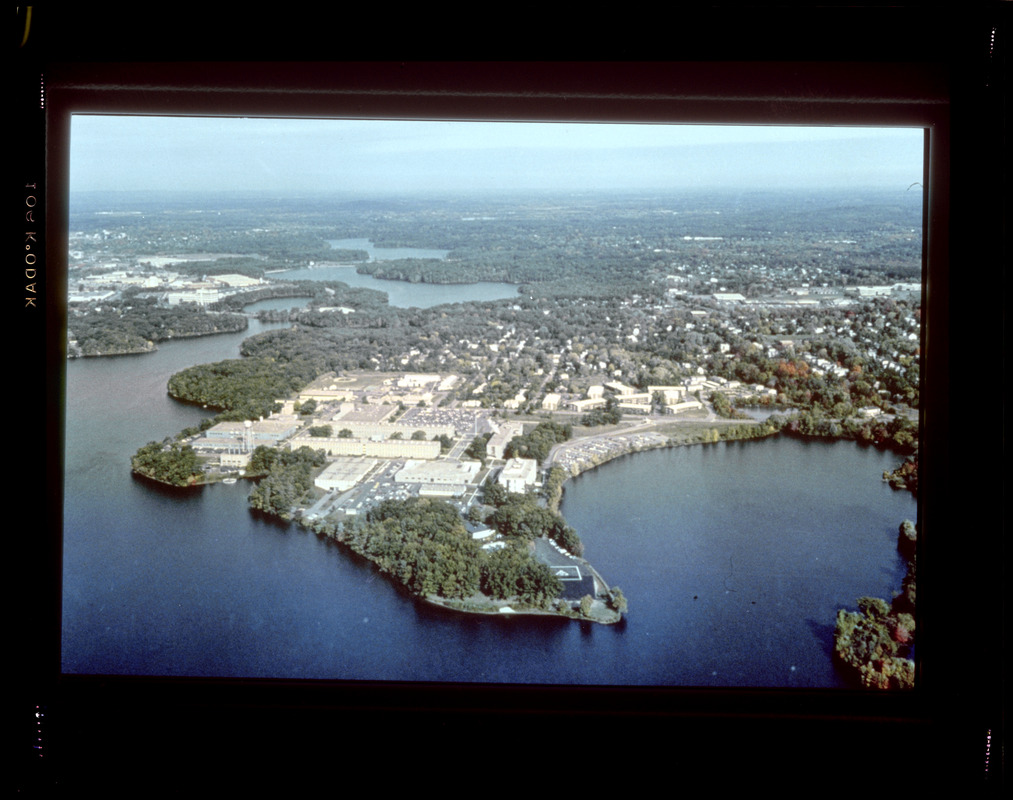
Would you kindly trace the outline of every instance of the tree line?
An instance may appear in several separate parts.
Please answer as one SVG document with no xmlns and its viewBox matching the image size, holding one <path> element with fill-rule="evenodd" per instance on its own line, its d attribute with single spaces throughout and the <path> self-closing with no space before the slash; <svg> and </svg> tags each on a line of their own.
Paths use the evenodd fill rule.
<svg viewBox="0 0 1013 800">
<path fill-rule="evenodd" d="M 241 314 L 223 313 L 208 313 L 194 303 L 168 307 L 158 305 L 155 299 L 133 295 L 119 301 L 105 301 L 101 305 L 71 312 L 68 322 L 70 334 L 76 344 L 69 348 L 69 355 L 94 356 L 150 351 L 153 344 L 172 339 L 244 331 L 248 326 L 247 318 Z"/>
<path fill-rule="evenodd" d="M 839 610 L 835 627 L 834 646 L 835 659 L 844 666 L 855 682 L 866 688 L 885 689 L 910 689 L 914 687 L 915 665 L 911 657 L 915 642 L 916 578 L 916 563 L 917 528 L 911 521 L 905 520 L 900 526 L 898 533 L 898 548 L 908 560 L 907 572 L 902 582 L 901 591 L 889 602 L 879 598 L 863 597 L 857 600 L 858 612 Z"/>
</svg>

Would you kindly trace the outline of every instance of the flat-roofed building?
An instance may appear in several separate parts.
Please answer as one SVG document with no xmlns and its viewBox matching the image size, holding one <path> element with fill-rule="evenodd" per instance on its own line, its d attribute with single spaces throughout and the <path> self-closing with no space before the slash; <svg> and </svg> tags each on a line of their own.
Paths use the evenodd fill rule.
<svg viewBox="0 0 1013 800">
<path fill-rule="evenodd" d="M 694 400 L 691 400 L 678 403 L 665 405 L 665 413 L 670 414 L 676 414 L 691 410 L 703 409 L 704 405 L 700 401 Z"/>
<path fill-rule="evenodd" d="M 251 438 L 256 442 L 272 441 L 274 442 L 292 435 L 299 428 L 299 423 L 292 420 L 284 420 L 266 419 L 250 421 L 249 428 Z M 247 428 L 246 422 L 222 422 L 209 429 L 206 433 L 209 437 L 215 434 L 228 436 L 242 435 L 243 430 Z"/>
<path fill-rule="evenodd" d="M 175 291 L 166 292 L 166 300 L 171 307 L 183 303 L 194 303 L 200 305 L 207 305 L 216 303 L 222 298 L 218 288 L 213 286 L 195 286 L 191 288 Z"/>
<path fill-rule="evenodd" d="M 653 408 L 650 404 L 629 402 L 619 402 L 616 407 L 622 412 L 626 412 L 644 414 L 649 414 Z"/>
<path fill-rule="evenodd" d="M 319 403 L 327 403 L 353 401 L 354 397 L 354 392 L 348 389 L 336 388 L 308 388 L 299 393 L 299 402 L 304 403 L 312 399 Z"/>
<path fill-rule="evenodd" d="M 590 399 L 575 400 L 569 401 L 566 405 L 567 408 L 581 413 L 595 409 L 606 407 L 607 401 L 603 398 L 588 398 Z"/>
<path fill-rule="evenodd" d="M 388 439 L 399 436 L 404 439 L 409 439 L 418 431 L 422 431 L 426 439 L 438 438 L 442 436 L 454 437 L 455 429 L 453 425 L 415 424 L 354 422 L 342 417 L 330 423 L 334 434 L 344 430 L 350 431 L 353 438 Z M 298 438 L 309 438 L 308 433 L 300 433 Z"/>
<path fill-rule="evenodd" d="M 420 388 L 434 384 L 438 384 L 441 380 L 440 374 L 406 374 L 397 380 L 396 385 L 400 388 Z"/>
<path fill-rule="evenodd" d="M 891 286 L 859 286 L 857 287 L 849 287 L 845 289 L 845 293 L 856 293 L 861 297 L 885 297 L 891 294 Z"/>
<path fill-rule="evenodd" d="M 657 392 L 661 392 L 663 393 L 667 391 L 680 392 L 685 392 L 685 385 L 649 385 L 646 390 L 652 394 Z"/>
<path fill-rule="evenodd" d="M 397 458 L 436 459 L 440 454 L 441 446 L 439 441 L 426 441 L 406 439 L 394 439 L 328 438 L 306 436 L 290 442 L 292 450 L 304 445 L 316 450 L 323 450 L 327 456 L 360 456 L 393 459 Z"/>
<path fill-rule="evenodd" d="M 489 457 L 497 459 L 501 459 L 505 457 L 505 450 L 511 439 L 523 433 L 523 424 L 519 423 L 502 423 L 494 431 L 492 436 L 488 441 L 486 445 L 486 452 Z M 497 424 L 490 420 L 490 425 Z"/>
<path fill-rule="evenodd" d="M 394 477 L 395 483 L 418 485 L 420 496 L 460 496 L 473 486 L 481 468 L 481 463 L 477 461 L 433 461 L 407 460 L 405 465 Z"/>
<path fill-rule="evenodd" d="M 388 404 L 396 404 L 400 403 L 406 406 L 414 406 L 422 403 L 428 406 L 432 404 L 435 396 L 432 392 L 418 392 L 396 391 L 383 394 L 371 399 L 371 402 L 376 402 Z"/>
<path fill-rule="evenodd" d="M 360 404 L 350 401 L 340 402 L 338 410 L 330 419 L 334 421 L 364 423 L 377 423 L 384 422 L 398 410 L 398 406 L 394 404 Z"/>
<path fill-rule="evenodd" d="M 68 300 L 69 304 L 81 303 L 98 302 L 106 300 L 116 296 L 115 290 L 96 290 L 94 291 L 73 291 L 69 293 Z"/>
<path fill-rule="evenodd" d="M 679 403 L 686 395 L 687 391 L 686 387 L 664 387 L 659 389 L 662 399 L 663 404 Z"/>
<path fill-rule="evenodd" d="M 298 431 L 299 423 L 293 420 L 277 419 L 239 422 L 231 421 L 219 423 L 205 431 L 203 436 L 193 442 L 195 449 L 242 452 L 250 452 L 259 445 L 274 446 Z"/>
<path fill-rule="evenodd" d="M 211 275 L 207 276 L 208 283 L 219 283 L 234 288 L 245 288 L 260 285 L 266 282 L 261 278 L 256 278 L 236 273 L 232 274 Z"/>
<path fill-rule="evenodd" d="M 358 457 L 339 457 L 327 465 L 321 474 L 316 477 L 314 481 L 316 486 L 326 491 L 345 491 L 351 488 L 361 481 L 378 462 L 376 458 Z"/>
<path fill-rule="evenodd" d="M 233 451 L 220 453 L 220 465 L 225 468 L 245 469 L 249 464 L 251 453 L 247 452 L 236 452 Z"/>
<path fill-rule="evenodd" d="M 511 492 L 523 493 L 529 488 L 536 486 L 538 482 L 537 460 L 533 459 L 513 458 L 507 460 L 496 481 Z"/>
</svg>

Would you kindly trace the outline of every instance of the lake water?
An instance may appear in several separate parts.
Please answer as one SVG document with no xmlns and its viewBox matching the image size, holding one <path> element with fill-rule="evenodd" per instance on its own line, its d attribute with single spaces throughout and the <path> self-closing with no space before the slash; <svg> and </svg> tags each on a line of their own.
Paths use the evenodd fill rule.
<svg viewBox="0 0 1013 800">
<path fill-rule="evenodd" d="M 397 307 L 410 307 L 427 308 L 447 303 L 514 299 L 518 297 L 518 287 L 512 284 L 497 282 L 483 282 L 467 284 L 431 284 L 379 279 L 369 275 L 357 273 L 355 266 L 320 266 L 284 271 L 273 275 L 278 279 L 329 281 L 341 281 L 352 287 L 375 289 L 387 293 L 390 305 Z M 444 258 L 448 251 L 417 248 L 377 248 L 368 239 L 344 239 L 329 242 L 334 248 L 366 250 L 374 261 L 410 258 Z"/>
<path fill-rule="evenodd" d="M 414 602 L 366 564 L 325 539 L 251 514 L 246 504 L 249 483 L 176 492 L 131 477 L 128 458 L 138 447 L 197 423 L 208 412 L 172 401 L 165 389 L 169 375 L 192 364 L 236 357 L 241 340 L 263 328 L 256 322 L 243 334 L 166 342 L 155 354 L 68 362 L 62 657 L 65 673 L 568 684 L 833 687 L 842 685 L 829 657 L 836 608 L 854 608 L 858 595 L 892 596 L 905 572 L 895 547 L 897 525 L 916 514 L 912 497 L 886 488 L 879 476 L 899 458 L 850 443 L 815 443 L 786 439 L 711 445 L 635 454 L 569 481 L 561 510 L 585 541 L 587 557 L 630 599 L 629 617 L 617 627 L 554 619 L 476 617 L 445 612 Z"/>
<path fill-rule="evenodd" d="M 370 239 L 355 238 L 351 239 L 327 240 L 333 249 L 356 250 L 362 250 L 367 252 L 370 261 L 383 261 L 405 259 L 445 259 L 450 251 L 446 250 L 410 247 L 404 248 L 376 247 Z"/>
</svg>

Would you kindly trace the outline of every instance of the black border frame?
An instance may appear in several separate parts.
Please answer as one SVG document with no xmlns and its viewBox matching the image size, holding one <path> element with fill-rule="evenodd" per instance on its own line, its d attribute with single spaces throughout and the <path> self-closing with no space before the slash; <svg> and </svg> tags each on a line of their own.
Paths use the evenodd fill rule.
<svg viewBox="0 0 1013 800">
<path fill-rule="evenodd" d="M 45 46 L 22 48 L 19 78 L 24 107 L 24 153 L 42 153 L 46 184 L 45 300 L 39 314 L 20 317 L 25 338 L 43 351 L 25 350 L 24 373 L 46 384 L 47 479 L 29 499 L 46 523 L 24 557 L 42 567 L 35 582 L 37 601 L 26 621 L 23 723 L 32 737 L 24 785 L 99 787 L 136 766 L 155 770 L 175 786 L 208 774 L 229 786 L 264 785 L 266 764 L 303 763 L 314 776 L 333 770 L 332 759 L 388 780 L 398 771 L 461 763 L 462 754 L 494 759 L 497 742 L 542 748 L 599 772 L 608 763 L 620 762 L 626 789 L 648 774 L 787 782 L 818 777 L 845 782 L 848 775 L 896 777 L 898 787 L 956 777 L 965 785 L 995 786 L 1001 773 L 1001 557 L 1002 504 L 971 509 L 961 501 L 983 490 L 968 464 L 989 471 L 973 443 L 956 431 L 954 403 L 967 397 L 951 362 L 981 346 L 981 336 L 1003 340 L 1001 293 L 981 294 L 980 276 L 999 284 L 1003 243 L 979 232 L 1001 229 L 1005 67 L 989 34 L 1009 32 L 1002 10 L 990 6 L 975 13 L 933 15 L 920 9 L 770 10 L 751 12 L 716 8 L 686 21 L 696 29 L 718 24 L 723 38 L 642 47 L 646 62 L 621 49 L 568 60 L 510 60 L 335 61 L 327 36 L 301 25 L 298 42 L 266 47 L 277 62 L 251 56 L 253 42 L 224 37 L 225 15 L 198 41 L 179 17 L 135 40 L 141 20 L 35 15 Z M 118 678 L 59 675 L 59 585 L 62 453 L 62 320 L 66 293 L 60 253 L 67 209 L 61 192 L 68 113 L 79 110 L 156 113 L 330 116 L 338 109 L 348 116 L 920 125 L 928 130 L 921 504 L 923 596 L 919 605 L 919 688 L 909 693 L 553 687 Z M 440 781 L 456 778 L 442 771 L 425 775 Z M 24 225 L 19 215 L 15 235 L 20 246 Z M 1002 179 L 982 187 L 981 174 Z M 989 765 L 985 737 L 994 736 Z"/>
</svg>

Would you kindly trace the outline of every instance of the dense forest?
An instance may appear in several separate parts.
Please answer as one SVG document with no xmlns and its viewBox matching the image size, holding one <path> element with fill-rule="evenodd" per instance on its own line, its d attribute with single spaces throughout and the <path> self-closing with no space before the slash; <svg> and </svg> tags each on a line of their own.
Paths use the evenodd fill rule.
<svg viewBox="0 0 1013 800">
<path fill-rule="evenodd" d="M 559 582 L 544 565 L 533 558 L 523 537 L 514 538 L 503 550 L 485 552 L 467 531 L 457 510 L 445 501 L 417 497 L 406 500 L 386 500 L 373 507 L 361 522 L 346 524 L 340 531 L 326 523 L 314 524 L 314 530 L 332 535 L 355 552 L 369 559 L 382 571 L 389 574 L 415 596 L 460 600 L 490 598 L 512 602 L 522 607 L 549 610 L 561 591 Z"/>
<path fill-rule="evenodd" d="M 196 452 L 189 446 L 174 442 L 168 444 L 156 442 L 151 442 L 140 448 L 131 459 L 131 467 L 134 472 L 156 481 L 174 486 L 184 487 L 196 485 L 203 480 L 203 474 Z"/>
<path fill-rule="evenodd" d="M 277 402 L 300 390 L 321 373 L 318 364 L 311 360 L 300 358 L 289 361 L 279 361 L 266 358 L 245 358 L 228 360 L 191 367 L 175 374 L 168 381 L 168 393 L 176 399 L 226 412 L 219 419 L 247 420 L 270 415 L 276 408 Z"/>
<path fill-rule="evenodd" d="M 72 316 L 68 324 L 68 355 L 83 357 L 151 351 L 157 343 L 172 339 L 244 331 L 248 326 L 248 320 L 244 315 L 232 313 L 215 313 L 191 304 L 168 307 L 158 304 L 155 298 L 141 296 L 129 292 L 122 300 L 104 302 L 100 305 Z"/>
</svg>

